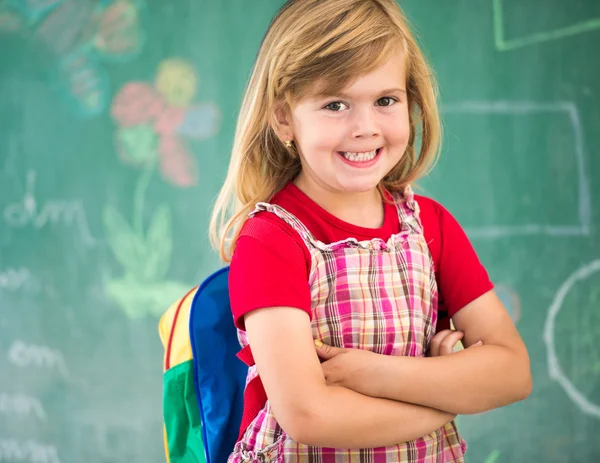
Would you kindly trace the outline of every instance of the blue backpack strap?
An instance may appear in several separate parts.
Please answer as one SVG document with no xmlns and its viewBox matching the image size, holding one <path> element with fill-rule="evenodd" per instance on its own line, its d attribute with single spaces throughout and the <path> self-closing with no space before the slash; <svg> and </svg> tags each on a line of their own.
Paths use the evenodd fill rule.
<svg viewBox="0 0 600 463">
<path fill-rule="evenodd" d="M 203 439 L 208 463 L 221 463 L 226 462 L 237 441 L 242 416 L 244 391 L 248 367 L 236 357 L 240 347 L 230 307 L 228 283 L 229 266 L 214 273 L 203 282 L 196 293 L 191 308 L 189 329 L 194 362 L 196 395 L 201 418 Z"/>
</svg>

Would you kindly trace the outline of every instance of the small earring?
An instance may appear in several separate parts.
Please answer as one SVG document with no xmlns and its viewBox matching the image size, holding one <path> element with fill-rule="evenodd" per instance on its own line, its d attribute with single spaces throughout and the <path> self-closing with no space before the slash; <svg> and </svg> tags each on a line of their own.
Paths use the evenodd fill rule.
<svg viewBox="0 0 600 463">
<path fill-rule="evenodd" d="M 284 143 L 286 147 L 286 148 L 291 149 L 293 145 L 293 141 L 292 140 L 288 140 L 284 142 Z"/>
</svg>

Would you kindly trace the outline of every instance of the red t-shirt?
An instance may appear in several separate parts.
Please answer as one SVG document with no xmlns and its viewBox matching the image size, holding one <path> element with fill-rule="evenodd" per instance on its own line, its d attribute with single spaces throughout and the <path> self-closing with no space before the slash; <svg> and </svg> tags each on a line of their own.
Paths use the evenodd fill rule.
<svg viewBox="0 0 600 463">
<path fill-rule="evenodd" d="M 243 316 L 253 310 L 270 307 L 297 307 L 311 315 L 311 300 L 308 279 L 311 266 L 310 254 L 305 244 L 294 229 L 274 214 L 262 211 L 245 222 L 236 245 L 230 266 L 229 287 L 232 312 L 237 326 L 243 330 Z M 439 294 L 439 313 L 438 330 L 449 327 L 449 319 L 464 306 L 494 287 L 461 226 L 445 208 L 430 198 L 414 195 L 420 207 L 420 216 L 426 241 L 433 259 Z M 382 227 L 375 229 L 361 227 L 342 221 L 322 208 L 291 182 L 274 196 L 270 202 L 281 207 L 299 219 L 317 239 L 325 243 L 331 243 L 353 237 L 360 241 L 378 238 L 387 241 L 391 235 L 400 232 L 400 223 L 395 205 L 384 203 L 385 218 Z"/>
</svg>

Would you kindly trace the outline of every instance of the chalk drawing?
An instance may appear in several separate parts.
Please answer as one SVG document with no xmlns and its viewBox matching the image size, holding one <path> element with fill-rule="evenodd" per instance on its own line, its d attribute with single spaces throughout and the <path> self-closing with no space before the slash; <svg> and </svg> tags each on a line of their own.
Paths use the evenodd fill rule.
<svg viewBox="0 0 600 463">
<path fill-rule="evenodd" d="M 65 360 L 61 352 L 46 346 L 42 346 L 24 343 L 23 341 L 17 340 L 11 346 L 8 353 L 8 358 L 11 364 L 21 368 L 33 367 L 31 368 L 41 368 L 59 371 L 66 379 L 69 375 Z"/>
<path fill-rule="evenodd" d="M 581 22 L 561 28 L 537 33 L 522 37 L 513 39 L 506 39 L 504 36 L 504 0 L 493 0 L 495 46 L 498 51 L 508 51 L 532 45 L 560 39 L 600 29 L 600 18 L 591 18 Z"/>
<path fill-rule="evenodd" d="M 83 116 L 91 116 L 101 112 L 107 107 L 110 89 L 109 78 L 105 70 L 94 56 L 87 53 L 72 53 L 62 59 L 57 66 L 54 87 L 58 93 L 65 101 L 74 113 Z"/>
<path fill-rule="evenodd" d="M 548 311 L 548 315 L 545 323 L 543 336 L 547 351 L 548 375 L 563 388 L 569 398 L 585 413 L 596 418 L 600 418 L 600 406 L 589 400 L 571 381 L 560 366 L 555 343 L 555 321 L 558 314 L 562 308 L 563 303 L 568 294 L 578 282 L 585 280 L 600 270 L 600 258 L 582 267 L 570 276 L 560 287 Z"/>
<path fill-rule="evenodd" d="M 41 229 L 47 226 L 61 225 L 74 226 L 79 232 L 83 243 L 90 246 L 95 244 L 95 240 L 92 236 L 89 229 L 83 204 L 81 200 L 47 200 L 38 208 L 38 202 L 35 196 L 36 171 L 29 171 L 27 174 L 27 187 L 22 201 L 11 203 L 4 207 L 4 220 L 10 227 L 17 228 L 22 228 L 30 225 L 36 229 Z"/>
<path fill-rule="evenodd" d="M 574 103 L 567 102 L 544 103 L 521 101 L 467 101 L 445 105 L 442 110 L 448 114 L 499 114 L 522 115 L 526 116 L 547 113 L 563 113 L 567 115 L 572 126 L 575 140 L 574 159 L 577 164 L 578 186 L 578 224 L 550 225 L 539 223 L 534 223 L 516 226 L 500 226 L 466 227 L 466 231 L 472 238 L 493 239 L 500 237 L 526 235 L 571 236 L 589 236 L 591 229 L 591 195 L 585 160 L 585 147 L 583 131 L 579 113 Z"/>
<path fill-rule="evenodd" d="M 8 0 L 6 3 L 23 15 L 29 23 L 36 21 L 51 11 L 65 0 Z"/>
<path fill-rule="evenodd" d="M 42 421 L 46 421 L 47 417 L 44 408 L 39 399 L 23 394 L 12 394 L 0 393 L 0 414 L 10 417 L 27 418 L 25 417 L 34 416 Z"/>
<path fill-rule="evenodd" d="M 114 60 L 124 61 L 135 56 L 140 52 L 145 41 L 145 35 L 142 27 L 141 8 L 141 2 L 137 0 L 118 0 L 110 2 L 103 1 L 99 3 L 92 17 L 92 21 L 95 27 L 96 33 L 93 41 L 96 52 L 109 59 Z"/>
<path fill-rule="evenodd" d="M 196 105 L 192 103 L 198 89 L 198 78 L 193 67 L 187 62 L 178 58 L 171 58 L 159 63 L 154 83 L 130 82 L 124 85 L 113 101 L 111 113 L 117 124 L 115 139 L 118 154 L 123 162 L 142 169 L 133 194 L 133 217 L 129 220 L 123 217 L 114 207 L 106 205 L 103 217 L 108 240 L 115 258 L 123 268 L 124 274 L 116 279 L 106 269 L 103 277 L 107 295 L 118 304 L 128 317 L 135 319 L 147 316 L 160 316 L 169 305 L 187 292 L 192 285 L 166 279 L 172 256 L 172 227 L 171 210 L 166 204 L 160 205 L 155 211 L 147 228 L 143 222 L 145 197 L 153 174 L 159 169 L 164 179 L 172 185 L 180 187 L 188 187 L 197 184 L 197 175 L 195 162 L 183 138 L 198 139 L 207 139 L 217 134 L 221 124 L 220 109 L 212 102 Z"/>
<path fill-rule="evenodd" d="M 485 463 L 498 463 L 500 455 L 500 451 L 499 450 L 495 450 L 486 458 Z"/>
<path fill-rule="evenodd" d="M 119 126 L 126 128 L 143 124 L 151 125 L 154 118 L 157 118 L 164 111 L 165 103 L 158 92 L 152 87 L 146 83 L 142 82 L 127 82 L 121 89 L 113 100 L 111 112 L 114 119 L 118 122 Z"/>
<path fill-rule="evenodd" d="M 64 0 L 48 14 L 46 15 L 37 27 L 35 31 L 36 36 L 53 52 L 57 55 L 63 55 L 71 52 L 85 43 L 89 42 L 92 32 L 88 26 L 88 19 L 92 13 L 92 4 L 88 2 L 83 2 L 75 0 Z"/>
<path fill-rule="evenodd" d="M 42 444 L 33 440 L 21 441 L 14 439 L 0 438 L 0 461 L 27 463 L 61 463 L 58 454 L 57 448 L 51 445 Z"/>
<path fill-rule="evenodd" d="M 164 312 L 165 308 L 189 289 L 190 285 L 172 281 L 164 281 L 171 262 L 172 250 L 172 236 L 171 211 L 167 205 L 163 205 L 156 210 L 147 231 L 143 228 L 141 215 L 143 194 L 138 194 L 135 201 L 136 211 L 133 227 L 114 208 L 107 206 L 104 212 L 104 222 L 109 244 L 117 261 L 123 266 L 125 273 L 122 278 L 104 278 L 107 293 L 124 311 L 129 317 L 134 319 L 146 316 L 157 316 Z"/>
<path fill-rule="evenodd" d="M 62 0 L 9 0 L 8 4 L 12 10 L 5 11 L 0 3 L 0 30 L 19 32 L 29 40 L 42 43 L 49 52 L 51 65 L 48 71 L 48 83 L 65 101 L 74 113 L 84 117 L 91 117 L 102 113 L 109 104 L 111 95 L 110 80 L 106 71 L 106 62 L 122 62 L 129 61 L 140 53 L 145 42 L 145 35 L 143 30 L 144 2 L 140 0 L 104 0 L 100 1 Z"/>
<path fill-rule="evenodd" d="M 154 84 L 143 82 L 130 82 L 125 84 L 113 100 L 111 113 L 117 124 L 115 142 L 119 156 L 125 163 L 142 167 L 156 158 L 159 163 L 161 174 L 166 181 L 175 186 L 188 187 L 196 184 L 198 175 L 195 160 L 186 144 L 185 139 L 205 140 L 213 137 L 219 132 L 221 124 L 221 113 L 219 107 L 211 102 L 195 104 L 192 101 L 198 90 L 198 78 L 192 66 L 184 60 L 177 58 L 170 58 L 159 63 Z"/>
<path fill-rule="evenodd" d="M 185 107 L 189 105 L 196 93 L 198 84 L 198 79 L 194 69 L 189 63 L 181 59 L 175 58 L 171 58 L 160 63 L 158 68 L 155 87 L 164 97 L 167 103 L 173 106 L 180 107 Z"/>
</svg>

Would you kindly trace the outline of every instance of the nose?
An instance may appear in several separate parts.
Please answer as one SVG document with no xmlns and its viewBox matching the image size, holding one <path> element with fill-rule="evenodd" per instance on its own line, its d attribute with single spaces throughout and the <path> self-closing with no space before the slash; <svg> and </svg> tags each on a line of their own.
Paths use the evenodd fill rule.
<svg viewBox="0 0 600 463">
<path fill-rule="evenodd" d="M 352 138 L 363 139 L 370 139 L 379 136 L 381 133 L 374 108 L 355 108 L 352 115 L 351 124 L 351 134 Z"/>
</svg>

